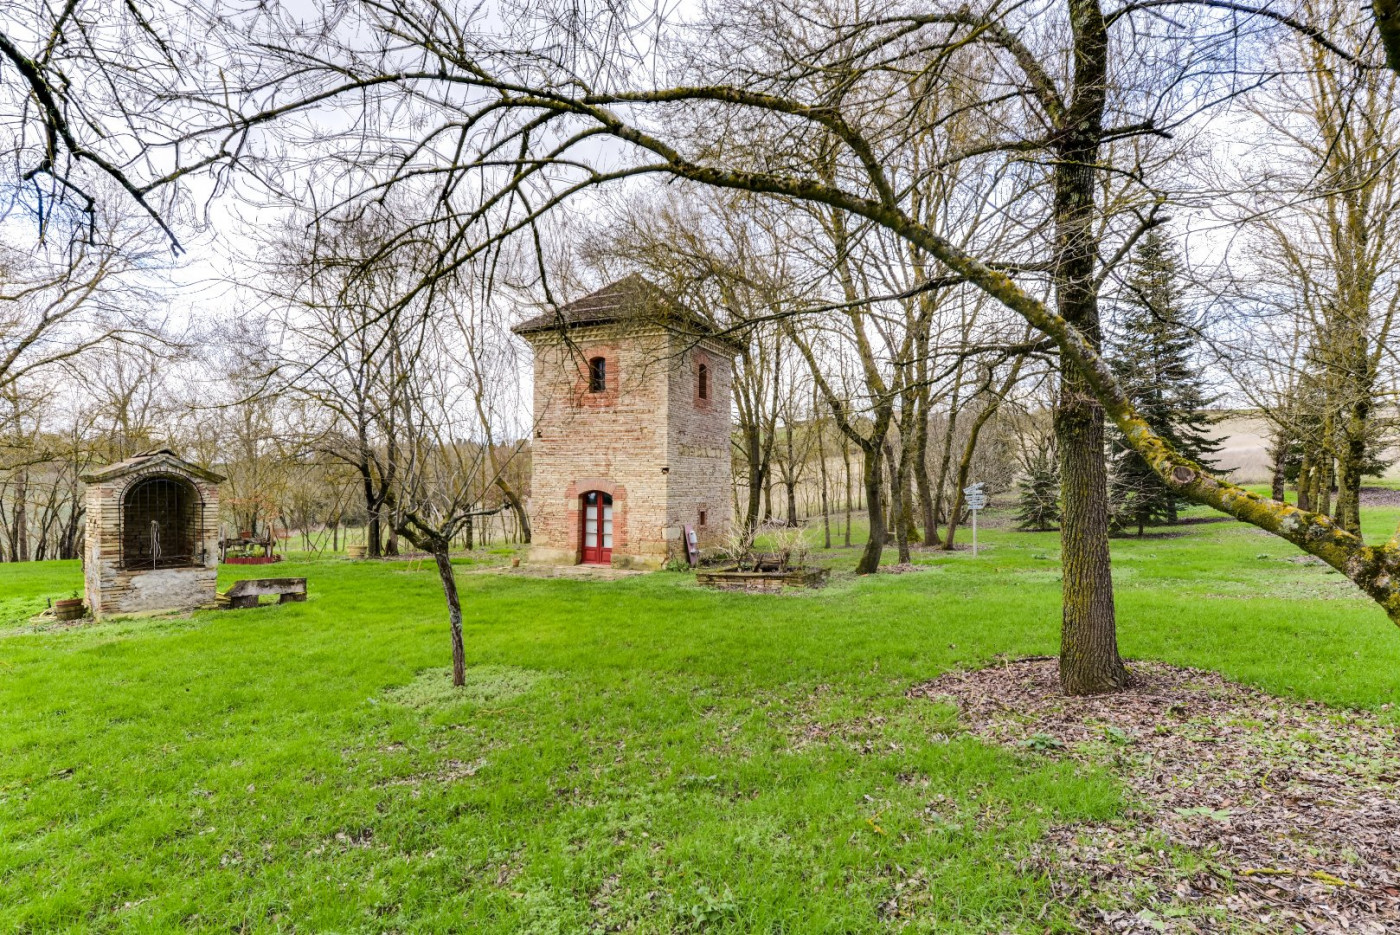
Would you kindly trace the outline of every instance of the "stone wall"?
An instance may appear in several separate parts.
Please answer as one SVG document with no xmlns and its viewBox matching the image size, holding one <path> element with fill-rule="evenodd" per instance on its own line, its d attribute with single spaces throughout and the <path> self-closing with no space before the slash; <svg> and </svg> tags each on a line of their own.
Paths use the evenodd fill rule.
<svg viewBox="0 0 1400 935">
<path fill-rule="evenodd" d="M 86 529 L 84 563 L 86 601 L 93 616 L 98 619 L 114 615 L 160 610 L 188 610 L 214 603 L 216 596 L 218 549 L 218 485 L 181 473 L 168 465 L 157 463 L 111 479 L 89 485 L 86 494 Z M 196 515 L 195 565 L 172 568 L 124 568 L 122 555 L 123 497 L 134 484 L 153 476 L 177 478 L 191 484 L 199 499 Z"/>
<path fill-rule="evenodd" d="M 659 330 L 635 331 L 617 324 L 571 329 L 568 345 L 552 332 L 529 335 L 535 354 L 531 497 L 532 561 L 576 563 L 581 555 L 580 495 L 595 489 L 613 496 L 613 565 L 655 567 L 682 550 L 681 525 L 690 524 L 709 537 L 730 518 L 729 408 L 730 362 L 719 343 L 689 350 L 687 342 Z M 588 360 L 600 356 L 607 362 L 606 390 L 600 393 L 589 392 Z M 711 368 L 709 400 L 696 400 L 696 369 L 702 361 Z M 706 527 L 698 527 L 698 510 L 706 510 Z"/>
<path fill-rule="evenodd" d="M 704 341 L 695 346 L 689 339 L 672 338 L 674 366 L 669 371 L 668 479 L 667 523 L 674 531 L 674 548 L 683 555 L 680 533 L 684 524 L 694 526 L 701 549 L 714 547 L 727 533 L 733 515 L 732 462 L 730 447 L 732 364 L 729 352 L 715 341 Z M 709 392 L 706 400 L 698 397 L 700 365 L 709 368 Z"/>
</svg>

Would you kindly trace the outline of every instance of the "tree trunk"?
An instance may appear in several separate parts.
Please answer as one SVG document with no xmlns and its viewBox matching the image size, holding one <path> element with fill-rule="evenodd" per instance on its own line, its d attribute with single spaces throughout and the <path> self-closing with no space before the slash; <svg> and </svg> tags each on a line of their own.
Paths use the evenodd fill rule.
<svg viewBox="0 0 1400 935">
<path fill-rule="evenodd" d="M 863 476 L 865 496 L 869 505 L 869 536 L 862 555 L 855 569 L 857 574 L 870 574 L 878 571 L 885 540 L 885 524 L 880 505 L 882 493 L 881 469 L 879 447 L 874 445 L 865 451 Z"/>
<path fill-rule="evenodd" d="M 903 503 L 903 479 L 900 475 L 899 465 L 900 459 L 895 457 L 892 444 L 887 440 L 884 445 L 884 452 L 890 476 L 889 492 L 891 504 L 891 515 L 895 519 L 894 532 L 898 549 L 898 559 L 901 564 L 909 564 L 911 560 L 907 527 L 901 519 Z"/>
<path fill-rule="evenodd" d="M 927 419 L 923 418 L 924 427 L 920 433 L 921 438 L 913 454 L 913 466 L 915 482 L 924 539 L 927 544 L 933 542 L 937 535 L 937 521 L 931 482 L 927 464 Z"/>
<path fill-rule="evenodd" d="M 1302 510 L 1311 510 L 1312 498 L 1312 492 L 1311 488 L 1313 471 L 1313 461 L 1311 449 L 1305 449 L 1301 460 L 1297 485 L 1297 507 Z"/>
<path fill-rule="evenodd" d="M 917 341 L 917 361 L 916 374 L 919 384 L 915 394 L 916 405 L 913 420 L 911 464 L 923 534 L 922 541 L 927 544 L 933 544 L 937 538 L 937 528 L 927 453 L 929 429 L 929 412 L 931 396 L 928 371 L 929 337 L 927 325 L 921 325 Z"/>
<path fill-rule="evenodd" d="M 1333 464 L 1333 458 L 1330 452 L 1325 453 L 1322 462 L 1315 471 L 1316 479 L 1315 485 L 1316 491 L 1314 500 L 1317 512 L 1331 516 L 1333 512 L 1332 505 L 1332 492 L 1334 475 Z"/>
<path fill-rule="evenodd" d="M 847 548 L 851 547 L 852 492 L 851 487 L 852 474 L 850 457 L 849 440 L 843 434 L 842 443 L 842 451 L 844 466 L 845 523 L 843 545 Z"/>
<path fill-rule="evenodd" d="M 1343 528 L 1356 535 L 1360 535 L 1360 524 L 1359 501 L 1366 450 L 1366 437 L 1370 411 L 1370 399 L 1358 397 L 1349 408 L 1344 431 L 1345 437 L 1339 462 L 1337 517 Z"/>
<path fill-rule="evenodd" d="M 995 409 L 990 403 L 974 422 L 969 432 L 955 477 L 953 488 L 950 492 L 952 507 L 947 518 L 947 532 L 941 547 L 943 551 L 953 551 L 955 543 L 955 534 L 960 522 L 965 502 L 964 490 L 969 480 L 971 462 L 975 454 L 977 439 L 982 427 Z"/>
<path fill-rule="evenodd" d="M 961 520 L 965 502 L 964 488 L 966 484 L 969 471 L 972 451 L 971 439 L 959 466 L 953 488 L 950 492 L 951 506 L 947 518 L 947 528 L 945 537 L 940 547 L 942 551 L 953 551 L 955 544 L 955 534 Z"/>
<path fill-rule="evenodd" d="M 362 462 L 358 467 L 366 505 L 367 522 L 366 527 L 366 543 L 368 556 L 377 558 L 381 556 L 381 527 L 380 510 L 383 502 L 375 495 L 373 477 L 368 464 Z"/>
<path fill-rule="evenodd" d="M 447 603 L 452 647 L 452 684 L 459 687 L 465 685 L 465 660 L 462 630 L 462 614 L 458 590 L 448 552 L 448 544 L 446 540 L 438 540 L 433 543 L 433 555 L 440 578 Z"/>
<path fill-rule="evenodd" d="M 819 419 L 816 424 L 817 442 L 817 457 L 820 474 L 820 505 L 822 517 L 824 537 L 824 548 L 828 550 L 832 549 L 830 514 L 828 492 L 828 474 L 826 464 L 823 426 Z M 812 410 L 816 412 L 816 400 Z"/>
<path fill-rule="evenodd" d="M 865 500 L 866 492 L 864 484 L 859 484 L 855 486 L 856 504 L 857 511 L 865 511 L 866 507 Z M 858 460 L 857 469 L 863 478 L 865 474 L 865 458 L 863 450 L 857 456 Z"/>
<path fill-rule="evenodd" d="M 912 468 L 912 459 L 911 452 L 903 448 L 901 443 L 901 459 L 900 464 L 901 486 L 901 514 L 903 518 L 902 524 L 906 531 L 906 538 L 912 545 L 923 541 L 914 513 L 915 498 L 913 481 L 911 476 Z"/>
<path fill-rule="evenodd" d="M 1060 398 L 1054 421 L 1060 459 L 1064 507 L 1061 531 L 1063 610 L 1060 664 L 1061 687 L 1070 696 L 1118 690 L 1130 685 L 1130 676 L 1118 653 L 1108 537 L 1108 508 L 1103 409 L 1077 365 L 1062 356 Z M 1058 314 L 1097 348 L 1101 343 L 1096 276 L 1099 251 L 1096 230 L 1096 177 L 1106 90 L 1108 54 L 1107 29 L 1097 0 L 1069 0 L 1069 19 L 1075 35 L 1074 64 L 1075 95 L 1064 121 L 1065 135 L 1057 148 L 1054 202 L 1056 249 L 1054 282 Z"/>
<path fill-rule="evenodd" d="M 532 533 L 528 516 L 523 503 L 514 488 L 498 479 L 496 484 L 504 496 L 511 511 L 514 515 L 520 534 L 521 541 L 526 544 L 531 543 Z"/>
<path fill-rule="evenodd" d="M 371 557 L 382 557 L 381 520 L 377 511 L 369 515 L 366 527 L 366 536 L 367 554 Z"/>
<path fill-rule="evenodd" d="M 16 476 L 13 511 L 13 529 L 12 561 L 30 561 L 30 544 L 29 540 L 27 503 L 28 495 L 28 469 L 21 469 Z"/>
<path fill-rule="evenodd" d="M 749 471 L 749 481 L 746 513 L 744 520 L 746 527 L 751 531 L 759 525 L 763 491 L 766 485 L 766 472 L 762 455 L 762 441 L 758 427 L 754 426 L 745 431 L 745 453 Z"/>
<path fill-rule="evenodd" d="M 1063 691 L 1075 695 L 1117 690 L 1127 686 L 1131 679 L 1118 654 L 1108 542 L 1108 522 L 1102 412 L 1080 389 L 1077 381 L 1067 379 L 1055 425 L 1060 454 L 1063 515 L 1061 526 L 1063 573 L 1063 609 L 1060 674 Z M 1078 393 L 1078 400 L 1066 395 Z"/>
<path fill-rule="evenodd" d="M 783 481 L 786 490 L 787 504 L 787 525 L 791 527 L 797 526 L 797 513 L 795 493 L 796 475 L 793 429 L 791 421 L 785 418 L 785 445 L 787 457 Z"/>
<path fill-rule="evenodd" d="M 1275 437 L 1272 455 L 1271 498 L 1282 503 L 1285 498 L 1285 461 L 1288 448 L 1288 438 L 1281 432 Z"/>
<path fill-rule="evenodd" d="M 59 557 L 63 559 L 77 559 L 80 554 L 78 544 L 82 529 L 81 519 L 85 511 L 77 506 L 77 500 L 75 492 L 61 542 Z"/>
</svg>

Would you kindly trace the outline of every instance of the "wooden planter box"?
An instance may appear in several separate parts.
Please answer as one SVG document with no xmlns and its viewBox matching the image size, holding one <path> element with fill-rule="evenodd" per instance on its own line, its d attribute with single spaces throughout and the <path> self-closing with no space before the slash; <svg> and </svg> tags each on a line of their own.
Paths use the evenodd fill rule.
<svg viewBox="0 0 1400 935">
<path fill-rule="evenodd" d="M 824 584 L 829 574 L 829 569 L 815 568 L 805 568 L 782 571 L 763 571 L 741 570 L 737 566 L 713 571 L 700 571 L 696 573 L 697 583 L 715 589 L 753 592 L 780 592 L 788 588 L 816 588 Z"/>
<path fill-rule="evenodd" d="M 87 611 L 82 599 L 65 599 L 54 602 L 53 613 L 56 619 L 66 621 L 80 619 L 86 615 Z"/>
<path fill-rule="evenodd" d="M 228 557 L 224 560 L 224 564 L 237 565 L 255 565 L 275 563 L 281 561 L 282 556 L 278 555 L 271 556 L 250 556 L 236 557 L 232 556 Z"/>
</svg>

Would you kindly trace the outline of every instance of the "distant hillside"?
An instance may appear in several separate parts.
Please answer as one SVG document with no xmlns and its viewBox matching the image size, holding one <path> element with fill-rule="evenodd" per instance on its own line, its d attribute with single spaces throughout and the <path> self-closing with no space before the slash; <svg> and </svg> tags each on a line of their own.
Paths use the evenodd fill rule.
<svg viewBox="0 0 1400 935">
<path fill-rule="evenodd" d="M 1232 469 L 1231 479 L 1239 483 L 1268 483 L 1271 479 L 1271 460 L 1267 452 L 1269 425 L 1259 414 L 1245 411 L 1233 410 L 1222 414 L 1224 418 L 1212 426 L 1209 434 L 1214 438 L 1224 440 L 1224 445 L 1217 457 L 1217 462 L 1222 469 Z M 1388 478 L 1400 478 L 1400 465 L 1392 464 L 1384 476 Z M 1392 451 L 1389 456 L 1394 459 L 1400 452 Z"/>
</svg>

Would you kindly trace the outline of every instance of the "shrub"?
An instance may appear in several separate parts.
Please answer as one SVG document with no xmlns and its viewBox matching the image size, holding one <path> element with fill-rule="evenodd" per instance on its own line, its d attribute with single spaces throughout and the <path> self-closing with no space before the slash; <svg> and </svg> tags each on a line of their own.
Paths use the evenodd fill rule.
<svg viewBox="0 0 1400 935">
<path fill-rule="evenodd" d="M 1017 520 L 1019 529 L 1034 531 L 1047 531 L 1057 527 L 1061 517 L 1059 501 L 1059 477 L 1058 466 L 1054 458 L 1043 452 L 1034 457 L 1027 466 L 1027 473 L 1020 483 Z"/>
</svg>

